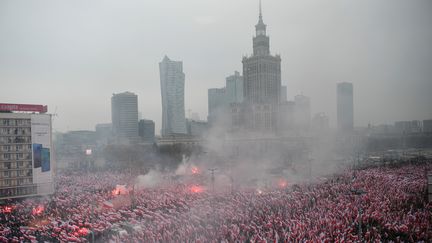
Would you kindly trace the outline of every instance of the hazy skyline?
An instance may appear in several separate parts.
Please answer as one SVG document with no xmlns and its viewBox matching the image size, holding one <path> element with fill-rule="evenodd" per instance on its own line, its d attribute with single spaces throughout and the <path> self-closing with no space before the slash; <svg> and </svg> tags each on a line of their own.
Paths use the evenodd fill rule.
<svg viewBox="0 0 432 243">
<path fill-rule="evenodd" d="M 111 95 L 129 90 L 138 95 L 138 106 L 143 118 L 154 120 L 159 134 L 161 125 L 161 99 L 158 62 L 166 55 L 174 60 L 182 60 L 185 76 L 185 108 L 199 113 L 202 119 L 207 117 L 207 89 L 224 87 L 226 77 L 242 69 L 242 56 L 252 54 L 252 38 L 258 18 L 258 1 L 197 0 L 101 1 L 0 1 L 0 103 L 35 103 L 48 105 L 51 113 L 57 108 L 57 116 L 54 121 L 54 130 L 62 131 L 83 129 L 92 130 L 97 123 L 111 122 Z M 282 85 L 287 85 L 288 100 L 301 93 L 311 98 L 312 115 L 321 111 L 329 115 L 331 127 L 336 125 L 336 82 L 352 82 L 354 86 L 354 126 L 363 126 L 412 119 L 432 119 L 432 25 L 432 1 L 377 0 L 352 1 L 334 0 L 325 2 L 317 0 L 263 0 L 263 19 L 267 25 L 271 52 L 282 55 Z"/>
</svg>

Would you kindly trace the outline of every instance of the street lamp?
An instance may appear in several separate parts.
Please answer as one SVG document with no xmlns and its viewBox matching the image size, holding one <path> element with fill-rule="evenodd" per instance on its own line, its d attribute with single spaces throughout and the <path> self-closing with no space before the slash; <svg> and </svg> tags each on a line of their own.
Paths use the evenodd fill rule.
<svg viewBox="0 0 432 243">
<path fill-rule="evenodd" d="M 218 168 L 212 168 L 207 170 L 211 171 L 211 178 L 212 184 L 212 188 L 213 194 L 215 189 L 214 186 L 215 180 L 214 173 L 217 169 Z"/>
</svg>

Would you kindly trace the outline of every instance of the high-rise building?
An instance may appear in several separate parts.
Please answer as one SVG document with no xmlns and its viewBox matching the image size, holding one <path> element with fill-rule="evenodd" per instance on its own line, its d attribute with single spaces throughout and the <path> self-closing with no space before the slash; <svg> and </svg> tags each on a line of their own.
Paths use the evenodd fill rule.
<svg viewBox="0 0 432 243">
<path fill-rule="evenodd" d="M 294 113 L 295 121 L 295 126 L 298 128 L 302 129 L 306 129 L 306 130 L 310 128 L 311 116 L 311 111 L 310 98 L 306 96 L 302 95 L 296 95 L 294 99 L 295 105 Z"/>
<path fill-rule="evenodd" d="M 164 136 L 179 134 L 186 134 L 185 104 L 184 99 L 185 75 L 183 72 L 183 65 L 181 61 L 172 61 L 166 55 L 163 60 L 159 63 L 160 77 L 161 88 L 162 104 L 162 129 L 161 134 Z"/>
<path fill-rule="evenodd" d="M 352 131 L 354 123 L 354 117 L 353 94 L 353 87 L 352 83 L 343 82 L 337 84 L 337 124 L 339 131 Z"/>
<path fill-rule="evenodd" d="M 141 139 L 141 141 L 151 143 L 153 143 L 155 139 L 155 125 L 154 121 L 150 120 L 142 119 L 139 122 L 139 135 Z"/>
<path fill-rule="evenodd" d="M 289 101 L 287 99 L 287 86 L 281 86 L 280 102 L 282 103 L 285 102 Z"/>
<path fill-rule="evenodd" d="M 428 119 L 430 120 L 423 120 L 423 127 L 422 131 L 425 133 L 432 133 L 432 119 Z"/>
<path fill-rule="evenodd" d="M 264 24 L 262 16 L 261 3 L 260 3 L 258 24 L 255 26 L 256 34 L 253 38 L 253 54 L 248 57 L 243 57 L 242 64 L 243 62 L 244 98 L 243 107 L 233 106 L 231 112 L 246 112 L 242 115 L 245 122 L 244 126 L 251 132 L 259 131 L 263 132 L 276 131 L 279 117 L 279 109 L 281 90 L 281 59 L 279 55 L 274 56 L 270 54 L 269 42 L 269 38 L 266 34 L 266 25 Z M 238 115 L 233 114 L 233 118 Z"/>
<path fill-rule="evenodd" d="M 46 195 L 54 193 L 54 171 L 57 163 L 53 160 L 52 145 L 52 132 L 51 115 L 47 114 L 47 107 L 42 105 L 12 104 L 0 104 L 0 199 L 17 198 L 40 195 Z"/>
<path fill-rule="evenodd" d="M 228 106 L 226 91 L 226 88 L 210 88 L 212 89 L 208 89 L 208 121 L 213 124 L 220 118 L 224 115 L 227 110 Z"/>
<path fill-rule="evenodd" d="M 196 137 L 197 138 L 205 136 L 206 133 L 208 129 L 208 123 L 204 121 L 195 120 L 191 120 L 187 119 L 187 125 L 188 135 L 192 137 Z"/>
<path fill-rule="evenodd" d="M 407 134 L 414 133 L 420 133 L 422 130 L 422 126 L 421 121 L 417 120 L 412 120 L 414 121 L 399 121 L 395 122 L 394 126 L 397 133 Z"/>
<path fill-rule="evenodd" d="M 234 75 L 232 75 L 226 78 L 226 96 L 228 104 L 233 103 L 239 103 L 243 102 L 243 78 L 238 71 L 235 71 Z"/>
<path fill-rule="evenodd" d="M 96 124 L 95 129 L 97 141 L 100 144 L 108 144 L 112 139 L 112 124 L 110 123 L 102 123 L 100 124 Z"/>
<path fill-rule="evenodd" d="M 316 132 L 321 132 L 330 130 L 329 129 L 329 120 L 328 116 L 324 113 L 318 113 L 316 114 L 315 114 L 311 122 L 312 129 Z"/>
<path fill-rule="evenodd" d="M 128 92 L 123 92 L 125 93 L 113 94 L 111 99 L 112 115 L 112 122 L 113 134 L 118 143 L 134 143 L 138 142 L 138 97 L 134 93 Z"/>
<path fill-rule="evenodd" d="M 259 20 L 258 23 L 255 27 L 256 31 L 256 35 L 253 39 L 253 55 L 249 57 L 244 57 L 242 62 L 243 62 L 244 94 L 246 102 L 253 104 L 261 104 L 265 103 L 270 104 L 279 104 L 280 99 L 281 79 L 281 59 L 279 55 L 273 56 L 270 53 L 270 49 L 269 38 L 266 34 L 266 26 L 263 21 L 261 8 L 260 4 Z"/>
</svg>

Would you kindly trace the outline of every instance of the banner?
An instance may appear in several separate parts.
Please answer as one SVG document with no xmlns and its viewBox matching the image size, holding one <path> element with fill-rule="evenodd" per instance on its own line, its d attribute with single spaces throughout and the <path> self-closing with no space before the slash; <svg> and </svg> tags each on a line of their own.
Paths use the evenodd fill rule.
<svg viewBox="0 0 432 243">
<path fill-rule="evenodd" d="M 37 185 L 37 194 L 48 194 L 53 193 L 53 181 L 51 149 L 51 115 L 39 114 L 31 115 L 31 127 L 32 147 L 33 169 L 33 183 Z"/>
</svg>

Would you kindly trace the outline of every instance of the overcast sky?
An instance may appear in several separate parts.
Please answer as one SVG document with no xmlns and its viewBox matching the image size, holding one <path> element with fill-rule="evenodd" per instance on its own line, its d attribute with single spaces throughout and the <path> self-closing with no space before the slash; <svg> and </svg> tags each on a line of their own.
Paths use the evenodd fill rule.
<svg viewBox="0 0 432 243">
<path fill-rule="evenodd" d="M 158 64 L 166 54 L 173 60 L 182 60 L 186 79 L 185 97 L 186 115 L 190 109 L 205 119 L 207 115 L 207 89 L 224 86 L 226 77 L 238 70 L 242 71 L 242 56 L 252 53 L 252 38 L 258 18 L 258 0 L 75 0 L 71 1 L 47 0 L 0 0 L 0 103 L 28 103 L 47 104 L 51 113 L 57 108 L 54 129 L 60 131 L 84 129 L 93 130 L 96 123 L 111 122 L 111 94 L 130 90 L 138 95 L 139 109 L 143 117 L 156 121 L 158 134 L 161 126 L 161 100 Z M 334 127 L 336 118 L 336 83 L 345 81 L 354 83 L 355 127 L 369 124 L 392 123 L 397 120 L 432 119 L 432 0 L 263 0 L 263 18 L 268 27 L 271 52 L 282 55 L 282 83 L 287 86 L 289 99 L 300 93 L 311 97 L 312 113 L 327 112 Z"/>
</svg>

